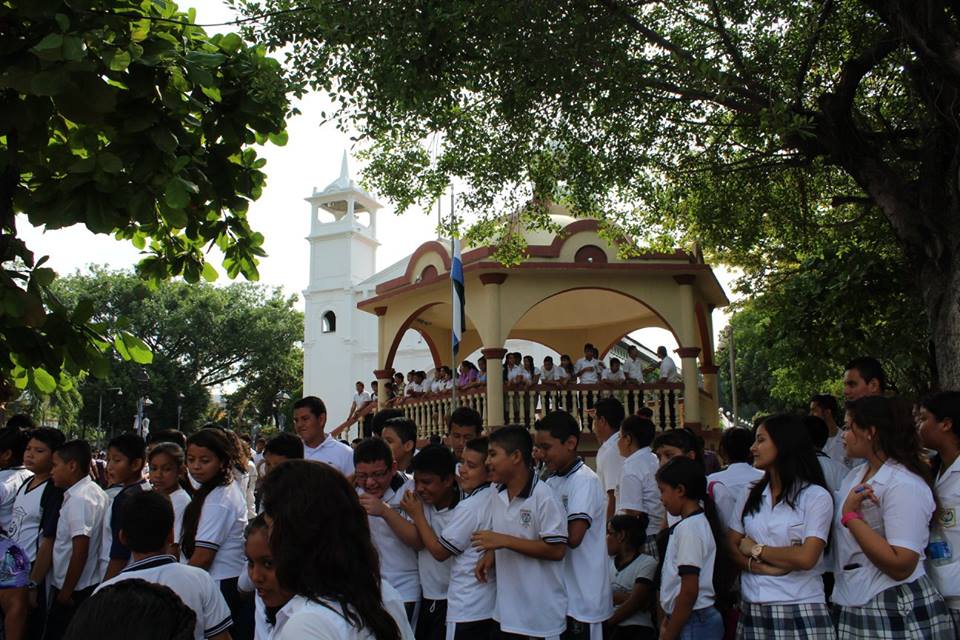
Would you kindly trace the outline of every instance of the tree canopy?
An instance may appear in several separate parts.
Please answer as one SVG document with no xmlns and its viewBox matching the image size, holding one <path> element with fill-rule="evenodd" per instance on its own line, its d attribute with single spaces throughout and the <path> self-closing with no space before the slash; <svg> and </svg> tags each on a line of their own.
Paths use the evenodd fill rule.
<svg viewBox="0 0 960 640">
<path fill-rule="evenodd" d="M 527 225 L 547 225 L 542 202 L 549 198 L 567 203 L 576 214 L 598 216 L 653 244 L 699 239 L 711 257 L 744 268 L 751 288 L 767 287 L 772 275 L 802 269 L 841 241 L 860 253 L 878 249 L 883 258 L 897 260 L 907 275 L 901 296 L 920 296 L 926 330 L 912 339 L 933 340 L 936 372 L 944 385 L 960 386 L 960 198 L 957 169 L 960 164 L 960 120 L 958 114 L 960 14 L 955 3 L 935 0 L 697 0 L 629 2 L 612 0 L 572 3 L 533 0 L 518 7 L 490 0 L 452 0 L 437 7 L 409 0 L 338 2 L 274 0 L 233 0 L 250 17 L 281 11 L 257 22 L 250 30 L 270 47 L 290 46 L 287 60 L 294 80 L 328 92 L 338 106 L 337 116 L 367 141 L 367 179 L 402 207 L 436 198 L 453 177 L 469 185 L 460 202 L 481 214 L 471 239 L 516 247 L 501 212 L 523 206 Z M 849 280 L 850 304 L 872 294 L 870 279 Z"/>
<path fill-rule="evenodd" d="M 174 428 L 178 423 L 188 432 L 206 418 L 211 392 L 220 389 L 247 389 L 256 400 L 248 416 L 252 420 L 271 413 L 261 407 L 260 396 L 274 396 L 283 391 L 292 396 L 301 383 L 302 361 L 303 313 L 294 308 L 295 297 L 285 297 L 280 290 L 249 283 L 234 283 L 220 288 L 207 283 L 162 282 L 152 289 L 133 273 L 93 267 L 89 274 L 77 274 L 60 278 L 53 284 L 56 295 L 68 305 L 89 304 L 95 310 L 91 321 L 104 325 L 112 332 L 121 323 L 133 334 L 141 337 L 154 356 L 151 364 L 145 367 L 116 358 L 110 360 L 107 375 L 79 386 L 85 403 L 79 417 L 87 425 L 96 424 L 100 396 L 104 397 L 104 423 L 117 428 L 130 428 L 136 411 L 136 400 L 142 393 L 153 401 L 148 413 L 154 428 Z"/>
<path fill-rule="evenodd" d="M 209 35 L 193 24 L 195 12 L 180 12 L 170 0 L 95 0 L 79 3 L 57 0 L 0 3 L 0 264 L 0 371 L 7 382 L 50 394 L 64 373 L 71 376 L 87 369 L 100 376 L 109 372 L 108 346 L 113 344 L 121 355 L 145 364 L 150 358 L 142 343 L 121 324 L 108 327 L 91 323 L 97 309 L 86 303 L 71 307 L 59 299 L 51 288 L 56 275 L 17 235 L 16 214 L 25 214 L 31 224 L 53 230 L 77 225 L 130 242 L 145 253 L 137 272 L 153 283 L 179 275 L 191 282 L 218 277 L 206 253 L 215 245 L 224 255 L 223 266 L 229 277 L 257 278 L 257 257 L 263 255 L 263 237 L 251 228 L 246 215 L 250 202 L 258 198 L 265 184 L 264 163 L 252 145 L 268 141 L 284 144 L 289 88 L 278 62 L 266 56 L 264 47 L 247 45 L 237 34 Z"/>
</svg>

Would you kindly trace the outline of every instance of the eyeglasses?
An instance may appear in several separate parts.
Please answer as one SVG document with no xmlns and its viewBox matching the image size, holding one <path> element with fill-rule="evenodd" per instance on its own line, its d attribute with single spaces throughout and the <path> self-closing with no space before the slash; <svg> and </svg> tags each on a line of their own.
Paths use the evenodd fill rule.
<svg viewBox="0 0 960 640">
<path fill-rule="evenodd" d="M 369 474 L 364 474 L 356 473 L 354 477 L 356 482 L 361 484 L 365 482 L 369 479 L 381 480 L 385 478 L 390 475 L 391 471 L 388 469 L 383 470 Z"/>
</svg>

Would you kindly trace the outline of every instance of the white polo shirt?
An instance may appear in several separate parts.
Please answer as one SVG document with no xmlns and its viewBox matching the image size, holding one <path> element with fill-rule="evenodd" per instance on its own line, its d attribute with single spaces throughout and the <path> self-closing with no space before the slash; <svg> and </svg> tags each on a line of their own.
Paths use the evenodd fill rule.
<svg viewBox="0 0 960 640">
<path fill-rule="evenodd" d="M 580 545 L 575 548 L 568 548 L 564 558 L 564 583 L 567 595 L 567 615 L 580 622 L 589 623 L 601 623 L 613 614 L 612 595 L 607 567 L 606 530 L 606 497 L 596 473 L 585 464 L 582 459 L 578 459 L 565 473 L 552 475 L 545 480 L 546 484 L 553 489 L 565 510 L 568 524 L 577 520 L 585 521 L 588 527 Z"/>
<path fill-rule="evenodd" d="M 683 519 L 672 528 L 664 556 L 660 590 L 660 604 L 666 614 L 671 614 L 681 588 L 681 576 L 689 572 L 695 573 L 699 575 L 698 594 L 692 610 L 700 610 L 714 605 L 715 599 L 713 576 L 716 552 L 716 544 L 708 521 L 701 510 Z"/>
<path fill-rule="evenodd" d="M 232 624 L 230 611 L 218 585 L 208 573 L 200 568 L 178 563 L 174 556 L 161 555 L 148 557 L 130 564 L 116 576 L 104 582 L 96 589 L 95 593 L 107 586 L 129 579 L 141 579 L 151 583 L 167 586 L 177 594 L 186 605 L 196 613 L 195 640 L 201 640 L 212 637 L 227 630 Z"/>
<path fill-rule="evenodd" d="M 365 392 L 355 393 L 353 396 L 352 400 L 355 405 L 355 409 L 359 409 L 363 407 L 366 403 L 370 401 L 371 399 L 370 393 L 363 391 Z"/>
<path fill-rule="evenodd" d="M 661 528 L 663 521 L 663 509 L 660 499 L 660 494 L 656 480 L 656 473 L 659 467 L 656 455 L 651 451 L 650 447 L 645 447 L 636 451 L 624 460 L 622 475 L 619 484 L 617 511 L 621 513 L 627 510 L 637 511 L 647 514 L 649 521 L 647 529 L 647 536 L 655 535 Z"/>
<path fill-rule="evenodd" d="M 182 531 L 183 515 L 186 508 L 191 502 L 191 496 L 183 489 L 179 487 L 176 491 L 169 495 L 173 507 L 174 515 L 174 539 L 178 544 L 182 537 Z"/>
<path fill-rule="evenodd" d="M 559 382 L 567 379 L 568 377 L 566 371 L 555 365 L 550 370 L 543 367 L 539 370 L 540 374 L 540 380 L 543 382 Z"/>
<path fill-rule="evenodd" d="M 909 549 L 921 555 L 913 574 L 903 580 L 895 580 L 875 566 L 864 553 L 848 529 L 840 524 L 843 501 L 855 485 L 860 484 L 867 469 L 866 464 L 856 467 L 847 474 L 838 493 L 836 516 L 833 529 L 835 533 L 835 587 L 832 597 L 833 603 L 845 606 L 861 606 L 879 593 L 891 587 L 912 582 L 924 575 L 924 552 L 929 540 L 928 524 L 934 511 L 935 505 L 932 493 L 924 480 L 889 458 L 868 482 L 879 501 L 878 505 L 869 500 L 863 500 L 861 512 L 867 523 L 891 545 Z"/>
<path fill-rule="evenodd" d="M 216 487 L 208 494 L 203 504 L 195 538 L 195 548 L 206 548 L 214 551 L 215 555 L 212 563 L 208 570 L 212 578 L 219 581 L 238 577 L 245 567 L 244 542 L 243 533 L 247 523 L 247 511 L 245 497 L 236 483 L 231 483 Z"/>
<path fill-rule="evenodd" d="M 605 492 L 617 490 L 622 473 L 624 458 L 619 454 L 618 443 L 620 435 L 617 430 L 609 439 L 602 443 L 598 450 L 596 459 L 597 473 Z"/>
<path fill-rule="evenodd" d="M 87 476 L 65 491 L 53 547 L 52 585 L 59 589 L 63 587 L 72 553 L 74 537 L 86 535 L 89 539 L 88 555 L 79 579 L 75 586 L 75 590 L 81 590 L 94 585 L 99 581 L 99 553 L 104 519 L 108 511 L 109 499 L 104 491 Z"/>
<path fill-rule="evenodd" d="M 680 381 L 681 378 L 676 365 L 669 355 L 664 357 L 660 364 L 660 379 L 670 382 Z"/>
<path fill-rule="evenodd" d="M 655 593 L 654 579 L 657 567 L 657 559 L 649 555 L 643 554 L 638 554 L 633 561 L 622 567 L 617 566 L 615 558 L 610 558 L 610 574 L 612 593 L 618 593 L 628 597 L 638 582 L 648 585 L 651 591 Z M 643 626 L 650 627 L 654 626 L 651 613 L 648 609 L 641 607 L 630 616 L 619 623 L 617 626 Z"/>
<path fill-rule="evenodd" d="M 622 382 L 626 380 L 626 376 L 624 371 L 621 367 L 616 373 L 608 369 L 604 369 L 601 375 L 603 380 L 611 382 Z"/>
<path fill-rule="evenodd" d="M 508 368 L 507 375 L 508 382 L 513 383 L 526 383 L 532 380 L 531 374 L 518 364 Z"/>
<path fill-rule="evenodd" d="M 950 558 L 945 558 L 943 553 L 927 553 L 926 569 L 929 574 L 946 600 L 949 607 L 953 609 L 960 609 L 960 524 L 957 519 L 960 515 L 960 457 L 946 469 L 941 471 L 936 481 L 936 492 L 942 509 L 934 533 L 943 539 L 937 541 L 948 546 Z M 931 544 L 935 536 L 931 536 Z"/>
<path fill-rule="evenodd" d="M 640 382 L 643 382 L 643 362 L 640 358 L 634 359 L 628 357 L 622 364 L 621 368 L 629 379 Z"/>
<path fill-rule="evenodd" d="M 492 619 L 496 600 L 496 585 L 495 572 L 491 572 L 486 583 L 481 583 L 476 579 L 474 569 L 484 553 L 472 546 L 471 535 L 478 530 L 491 530 L 492 524 L 490 502 L 496 491 L 486 484 L 465 495 L 453 510 L 450 518 L 438 536 L 439 543 L 453 554 L 451 560 L 449 588 L 447 594 L 447 622 L 464 623 Z"/>
<path fill-rule="evenodd" d="M 579 358 L 574 365 L 574 372 L 579 378 L 580 384 L 595 384 L 600 380 L 601 366 L 600 360 L 594 359 Z M 592 367 L 593 371 L 582 371 L 586 368 Z"/>
<path fill-rule="evenodd" d="M 497 576 L 496 603 L 494 617 L 504 632 L 537 637 L 557 636 L 566 629 L 567 594 L 564 587 L 563 562 L 535 559 L 507 549 L 497 549 L 495 561 Z M 548 543 L 566 545 L 568 538 L 566 515 L 557 497 L 547 484 L 539 480 L 536 473 L 531 473 L 529 482 L 519 494 L 511 500 L 505 485 L 500 485 L 490 502 L 492 517 L 493 531 L 528 540 L 542 540 Z"/>
<path fill-rule="evenodd" d="M 451 557 L 441 563 L 435 559 L 428 549 L 424 548 L 418 551 L 418 566 L 423 597 L 430 600 L 444 600 L 448 598 L 452 561 Z M 456 492 L 454 500 L 448 508 L 440 510 L 432 505 L 423 504 L 424 514 L 428 524 L 438 537 L 453 517 L 454 511 L 461 499 L 460 491 L 455 484 L 454 488 Z"/>
<path fill-rule="evenodd" d="M 382 578 L 390 583 L 401 595 L 405 602 L 417 602 L 420 597 L 420 583 L 417 552 L 402 541 L 394 532 L 382 517 L 369 515 L 368 520 L 372 541 L 377 549 L 380 560 Z M 386 504 L 408 519 L 407 514 L 400 509 L 400 503 L 406 492 L 415 490 L 414 481 L 398 471 L 391 482 L 382 499 Z M 360 488 L 357 493 L 363 493 Z"/>
<path fill-rule="evenodd" d="M 14 503 L 18 492 L 21 487 L 27 479 L 31 478 L 33 474 L 22 466 L 0 470 L 0 527 L 5 531 L 9 531 L 13 516 Z"/>
<path fill-rule="evenodd" d="M 731 520 L 730 530 L 744 534 L 759 544 L 775 547 L 786 547 L 802 545 L 807 538 L 818 538 L 825 543 L 829 541 L 830 529 L 834 511 L 833 499 L 827 490 L 817 485 L 805 485 L 793 499 L 795 506 L 791 507 L 784 499 L 774 506 L 769 486 L 764 489 L 759 510 L 746 516 L 742 524 L 738 517 Z M 769 576 L 746 572 L 741 573 L 741 593 L 746 602 L 768 604 L 801 604 L 826 603 L 822 577 L 823 568 L 819 562 L 811 570 L 795 570 L 783 576 Z M 741 513 L 747 500 L 748 492 L 744 491 L 736 505 L 737 513 Z"/>
<path fill-rule="evenodd" d="M 337 469 L 346 476 L 351 476 L 354 472 L 353 451 L 350 446 L 327 435 L 317 447 L 309 447 L 304 442 L 304 459 L 323 462 Z"/>
<path fill-rule="evenodd" d="M 735 506 L 741 496 L 746 493 L 753 484 L 763 477 L 763 472 L 747 463 L 740 462 L 731 464 L 725 469 L 707 476 L 708 490 L 711 494 L 722 522 L 727 528 L 733 528 L 730 523 L 732 518 L 740 519 L 740 511 L 735 511 Z"/>
<path fill-rule="evenodd" d="M 826 481 L 827 485 L 831 492 L 835 493 L 839 490 L 841 485 L 849 470 L 845 465 L 822 452 L 818 452 L 817 458 Z"/>
</svg>

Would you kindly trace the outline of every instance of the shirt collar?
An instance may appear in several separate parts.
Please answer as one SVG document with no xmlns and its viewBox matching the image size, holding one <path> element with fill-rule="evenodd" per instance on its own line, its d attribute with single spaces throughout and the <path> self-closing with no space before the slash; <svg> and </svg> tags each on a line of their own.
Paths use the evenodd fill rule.
<svg viewBox="0 0 960 640">
<path fill-rule="evenodd" d="M 630 459 L 635 457 L 639 457 L 645 454 L 652 455 L 652 449 L 648 446 L 639 449 L 625 459 Z"/>
<path fill-rule="evenodd" d="M 473 496 L 490 487 L 491 483 L 487 482 L 483 483 L 471 491 L 463 494 L 463 500 Z"/>
<path fill-rule="evenodd" d="M 553 475 L 556 477 L 568 477 L 580 469 L 584 464 L 583 458 L 578 457 L 570 467 L 564 472 L 558 472 Z"/>
<path fill-rule="evenodd" d="M 274 634 L 278 633 L 288 620 L 299 611 L 307 605 L 308 599 L 303 596 L 297 595 L 292 598 L 276 612 L 275 619 L 275 625 Z"/>
<path fill-rule="evenodd" d="M 88 485 L 93 483 L 89 476 L 85 476 L 69 488 L 65 490 L 64 495 L 67 496 L 71 496 L 81 491 Z"/>
<path fill-rule="evenodd" d="M 389 488 L 395 493 L 401 489 L 407 481 L 407 477 L 398 471 L 394 475 L 390 483 Z"/>
<path fill-rule="evenodd" d="M 533 488 L 536 484 L 537 480 L 537 474 L 535 470 L 531 468 L 532 469 L 528 469 L 530 474 L 528 481 L 519 493 L 517 497 L 524 498 L 524 499 L 529 498 L 532 493 Z M 498 492 L 502 493 L 506 491 L 507 485 L 504 483 L 497 486 Z"/>
<path fill-rule="evenodd" d="M 164 554 L 159 555 L 150 556 L 131 563 L 120 572 L 128 572 L 152 568 L 170 564 L 174 564 L 178 563 L 178 559 L 172 555 Z"/>
</svg>

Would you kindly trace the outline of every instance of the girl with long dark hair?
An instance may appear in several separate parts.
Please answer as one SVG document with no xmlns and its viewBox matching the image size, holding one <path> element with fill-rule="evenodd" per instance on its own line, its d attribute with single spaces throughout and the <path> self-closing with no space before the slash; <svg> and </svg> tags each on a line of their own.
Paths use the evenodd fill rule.
<svg viewBox="0 0 960 640">
<path fill-rule="evenodd" d="M 821 567 L 824 550 L 829 541 L 834 506 L 811 440 L 800 418 L 787 415 L 768 416 L 758 427 L 752 449 L 754 466 L 764 472 L 763 477 L 739 498 L 729 522 L 728 538 L 734 562 L 741 570 L 741 613 L 736 636 L 743 639 L 802 640 L 835 638 L 835 631 L 826 602 Z"/>
<path fill-rule="evenodd" d="M 935 488 L 936 495 L 940 505 L 939 517 L 933 523 L 930 542 L 926 550 L 926 569 L 945 599 L 956 629 L 960 632 L 960 525 L 957 520 L 960 515 L 960 391 L 945 391 L 930 395 L 921 402 L 918 421 L 920 435 L 924 445 L 936 451 L 938 455 Z"/>
<path fill-rule="evenodd" d="M 378 555 L 371 540 L 367 516 L 354 490 L 342 474 L 325 464 L 310 461 L 290 460 L 277 467 L 266 476 L 262 488 L 262 504 L 270 532 L 270 544 L 279 585 L 296 595 L 279 611 L 272 638 L 276 640 L 352 640 L 356 639 L 401 640 L 401 627 L 412 637 L 399 596 L 390 588 L 392 597 L 386 597 L 388 585 L 381 585 Z"/>
<path fill-rule="evenodd" d="M 661 565 L 660 604 L 666 616 L 660 627 L 660 640 L 719 640 L 723 637 L 724 625 L 716 604 L 716 595 L 729 592 L 730 564 L 723 542 L 723 533 L 714 504 L 707 492 L 706 478 L 702 466 L 693 460 L 680 456 L 669 461 L 657 471 L 656 478 L 661 494 L 661 500 L 668 513 L 680 519 L 669 530 L 669 536 Z"/>
<path fill-rule="evenodd" d="M 191 565 L 205 569 L 217 581 L 230 609 L 234 622 L 231 634 L 234 638 L 251 638 L 253 633 L 253 610 L 251 604 L 237 592 L 238 577 L 244 568 L 244 530 L 247 520 L 245 499 L 240 487 L 235 481 L 235 469 L 239 459 L 233 442 L 222 430 L 215 428 L 204 428 L 187 438 L 186 458 L 188 471 L 197 487 L 191 502 L 184 511 L 180 546 L 181 552 Z"/>
<path fill-rule="evenodd" d="M 839 639 L 938 639 L 957 638 L 946 605 L 924 568 L 923 555 L 929 540 L 929 524 L 937 510 L 930 468 L 923 460 L 919 437 L 908 412 L 897 401 L 870 395 L 847 404 L 844 444 L 847 456 L 867 460 L 847 474 L 838 493 L 841 503 L 834 528 L 836 533 L 834 602 Z"/>
</svg>

